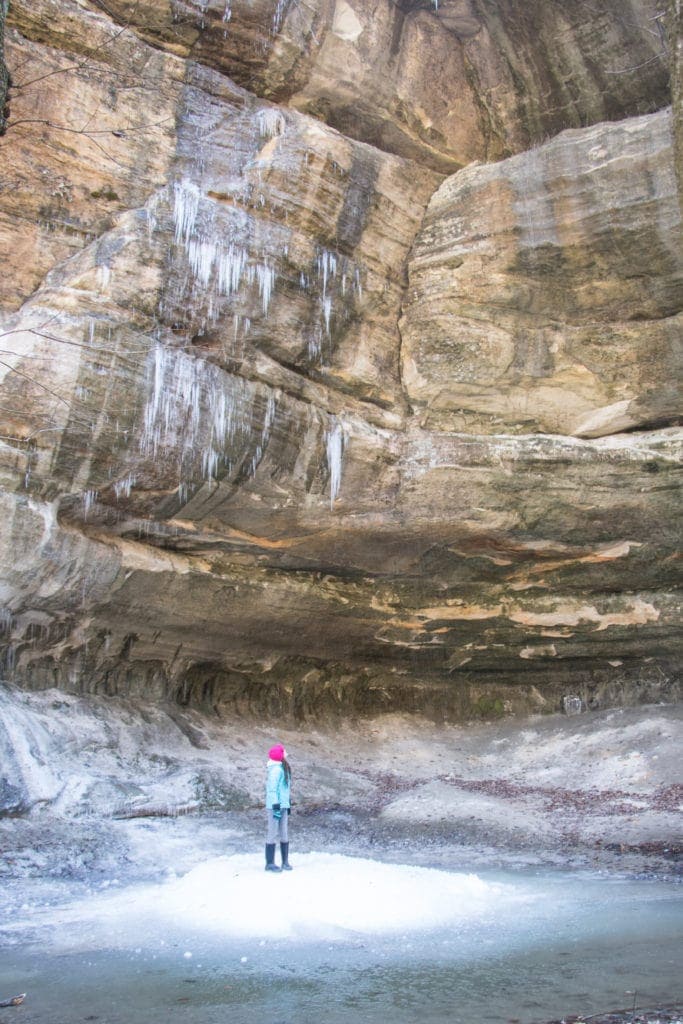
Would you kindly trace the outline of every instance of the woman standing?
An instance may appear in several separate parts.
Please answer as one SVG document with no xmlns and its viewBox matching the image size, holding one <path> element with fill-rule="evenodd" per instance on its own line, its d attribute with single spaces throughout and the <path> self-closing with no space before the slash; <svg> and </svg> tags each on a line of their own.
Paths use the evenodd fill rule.
<svg viewBox="0 0 683 1024">
<path fill-rule="evenodd" d="M 290 796 L 291 770 L 283 744 L 277 744 L 270 749 L 268 755 L 266 793 L 267 835 L 265 850 L 266 860 L 265 870 L 276 872 L 293 870 L 288 861 L 289 842 L 288 837 L 288 821 L 291 807 Z M 279 837 L 282 865 L 281 869 L 275 863 L 275 848 Z"/>
</svg>

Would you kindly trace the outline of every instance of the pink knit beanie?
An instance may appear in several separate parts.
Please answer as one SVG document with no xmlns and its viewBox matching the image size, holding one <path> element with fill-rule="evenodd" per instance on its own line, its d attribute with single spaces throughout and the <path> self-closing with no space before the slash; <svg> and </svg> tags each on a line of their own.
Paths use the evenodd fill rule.
<svg viewBox="0 0 683 1024">
<path fill-rule="evenodd" d="M 277 744 L 270 749 L 268 753 L 269 759 L 275 761 L 282 761 L 286 755 L 285 749 L 282 744 Z"/>
</svg>

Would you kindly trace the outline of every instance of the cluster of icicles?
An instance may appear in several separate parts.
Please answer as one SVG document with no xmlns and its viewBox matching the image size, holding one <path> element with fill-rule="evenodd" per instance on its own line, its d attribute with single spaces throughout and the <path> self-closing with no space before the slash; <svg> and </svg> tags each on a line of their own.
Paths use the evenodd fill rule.
<svg viewBox="0 0 683 1024">
<path fill-rule="evenodd" d="M 265 399 L 262 388 L 194 354 L 156 342 L 150 348 L 147 365 L 147 399 L 140 442 L 140 454 L 155 461 L 176 460 L 179 481 L 178 498 L 183 505 L 202 484 L 233 475 L 253 476 L 265 455 L 276 419 L 280 395 L 274 391 Z M 217 322 L 232 305 L 236 336 L 241 322 L 246 336 L 251 326 L 251 318 L 238 316 L 236 303 L 245 289 L 258 290 L 262 318 L 268 316 L 278 276 L 275 258 L 269 255 L 254 256 L 250 243 L 248 215 L 234 207 L 226 213 L 191 178 L 185 177 L 175 182 L 172 189 L 172 212 L 176 254 L 187 263 L 191 285 L 189 300 L 205 311 L 208 322 Z M 298 287 L 319 297 L 320 325 L 308 335 L 307 345 L 310 361 L 322 363 L 324 338 L 331 339 L 334 296 L 344 298 L 349 290 L 356 297 L 363 295 L 359 269 L 338 253 L 319 247 L 308 270 L 299 271 Z M 347 426 L 332 414 L 328 417 L 322 441 L 329 481 L 330 508 L 340 491 Z M 263 107 L 257 114 L 259 136 L 267 139 L 285 134 L 285 116 L 276 107 Z M 113 485 L 117 500 L 128 498 L 137 481 L 130 471 Z M 87 519 L 100 496 L 90 489 L 83 494 L 83 516 Z M 150 230 L 156 227 L 155 211 L 150 211 Z M 286 247 L 280 246 L 285 259 L 288 255 Z"/>
<path fill-rule="evenodd" d="M 270 32 L 272 36 L 276 36 L 280 32 L 288 4 L 288 0 L 276 0 L 276 5 L 272 16 Z M 206 18 L 209 5 L 209 0 L 189 0 L 189 2 L 196 10 L 198 14 L 198 27 L 202 30 L 206 29 L 207 22 Z M 232 17 L 232 4 L 231 0 L 225 0 L 223 12 L 221 18 L 222 23 L 227 26 Z M 227 28 L 223 34 L 227 39 Z"/>
<path fill-rule="evenodd" d="M 152 353 L 151 381 L 141 446 L 144 453 L 156 456 L 164 450 L 177 452 L 186 471 L 200 467 L 190 466 L 194 452 L 202 451 L 201 477 L 206 480 L 214 480 L 221 469 L 233 469 L 227 452 L 244 449 L 252 437 L 251 424 L 255 399 L 254 386 L 197 358 L 157 345 Z M 235 221 L 217 230 L 214 205 L 194 181 L 184 178 L 173 185 L 173 217 L 176 247 L 185 255 L 196 291 L 206 298 L 210 316 L 218 317 L 221 297 L 229 299 L 238 295 L 243 287 L 257 287 L 263 317 L 267 318 L 278 274 L 272 257 L 253 258 L 247 242 L 246 224 Z M 320 298 L 321 329 L 308 338 L 308 353 L 311 360 L 321 361 L 323 335 L 330 339 L 333 310 L 332 282 L 343 298 L 349 288 L 359 297 L 362 293 L 359 270 L 336 253 L 320 247 L 316 255 L 310 273 L 300 272 L 298 285 L 307 292 L 314 282 Z M 340 420 L 331 415 L 323 440 L 329 477 L 331 507 L 339 492 L 347 430 Z M 272 394 L 262 415 L 261 431 L 247 470 L 252 476 L 266 451 L 277 410 L 277 397 Z M 286 122 L 278 108 L 264 107 L 257 114 L 260 137 L 270 138 L 284 134 Z"/>
<path fill-rule="evenodd" d="M 273 259 L 267 255 L 258 260 L 252 258 L 248 246 L 237 241 L 235 235 L 244 234 L 244 225 L 233 225 L 226 240 L 209 218 L 199 218 L 204 198 L 199 187 L 192 181 L 182 179 L 174 184 L 174 208 L 175 242 L 184 252 L 196 290 L 206 301 L 209 320 L 218 319 L 221 298 L 233 298 L 239 294 L 243 286 L 257 286 L 263 318 L 267 318 L 276 282 L 277 272 Z M 299 288 L 309 293 L 313 285 L 320 298 L 321 329 L 312 333 L 308 343 L 308 356 L 312 362 L 321 363 L 323 355 L 323 338 L 331 339 L 333 308 L 332 282 L 338 283 L 336 290 L 343 300 L 350 290 L 357 297 L 363 296 L 359 267 L 350 267 L 347 260 L 333 251 L 321 247 L 316 255 L 310 272 L 300 271 L 298 280 Z M 280 134 L 282 117 L 278 111 L 277 116 L 262 123 L 262 132 Z M 200 220 L 208 220 L 209 229 L 200 230 Z M 286 246 L 282 255 L 287 256 Z"/>
<path fill-rule="evenodd" d="M 247 478 L 253 477 L 264 457 L 271 437 L 280 398 L 279 391 L 270 391 L 265 399 L 258 385 L 180 349 L 174 349 L 155 341 L 150 350 L 147 363 L 148 394 L 139 444 L 140 454 L 156 463 L 172 457 L 178 469 L 179 485 L 178 498 L 183 505 L 201 483 L 215 481 L 238 470 Z M 340 490 L 343 457 L 347 434 L 346 425 L 337 417 L 329 416 L 323 439 L 329 481 L 331 508 Z M 136 484 L 135 474 L 130 471 L 112 484 L 117 501 L 128 498 Z M 82 494 L 82 515 L 87 521 L 98 501 L 98 490 L 88 489 Z M 254 439 L 254 424 L 260 421 L 260 427 Z"/>
</svg>

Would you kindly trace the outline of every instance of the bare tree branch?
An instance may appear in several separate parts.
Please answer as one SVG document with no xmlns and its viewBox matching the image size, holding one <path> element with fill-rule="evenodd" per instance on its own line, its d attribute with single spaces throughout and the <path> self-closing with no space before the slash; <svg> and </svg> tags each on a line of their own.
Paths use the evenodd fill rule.
<svg viewBox="0 0 683 1024">
<path fill-rule="evenodd" d="M 94 55 L 109 47 L 129 29 L 130 25 L 130 21 L 125 24 L 109 39 L 96 46 L 86 58 L 70 66 L 54 70 L 23 83 L 17 83 L 12 87 L 17 90 L 23 90 L 52 76 L 58 74 L 81 70 L 87 68 Z M 139 4 L 139 0 L 133 8 L 132 15 L 136 14 Z M 112 15 L 103 5 L 99 5 L 104 9 L 107 14 Z"/>
<path fill-rule="evenodd" d="M 159 121 L 140 125 L 131 125 L 119 128 L 93 130 L 86 128 L 76 128 L 65 125 L 60 125 L 43 118 L 23 118 L 9 123 L 8 127 L 15 127 L 26 124 L 41 124 L 56 130 L 87 136 L 91 138 L 98 135 L 113 135 L 117 137 L 123 137 L 127 132 L 144 131 L 159 127 L 170 120 L 170 116 Z"/>
<path fill-rule="evenodd" d="M 35 378 L 25 373 L 3 360 L 0 360 L 0 365 L 4 366 L 10 371 L 22 377 L 33 384 L 38 386 L 68 407 L 70 406 L 70 402 L 41 382 Z"/>
</svg>

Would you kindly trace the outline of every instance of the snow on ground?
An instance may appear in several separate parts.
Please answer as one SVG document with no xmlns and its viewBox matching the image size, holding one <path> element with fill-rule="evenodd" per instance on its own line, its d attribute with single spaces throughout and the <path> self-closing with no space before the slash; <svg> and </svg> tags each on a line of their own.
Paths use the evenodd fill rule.
<svg viewBox="0 0 683 1024">
<path fill-rule="evenodd" d="M 371 860 L 324 853 L 300 854 L 293 872 L 265 873 L 261 859 L 248 855 L 214 858 L 201 863 L 181 877 L 171 876 L 161 883 L 109 888 L 67 904 L 42 908 L 25 906 L 1 928 L 6 937 L 26 932 L 28 926 L 38 930 L 41 945 L 56 945 L 61 949 L 76 949 L 152 947 L 159 936 L 175 936 L 180 929 L 189 942 L 191 937 L 322 940 L 423 931 L 466 923 L 492 921 L 535 898 L 508 883 L 485 881 L 473 874 L 459 874 L 412 866 L 384 864 Z"/>
</svg>

